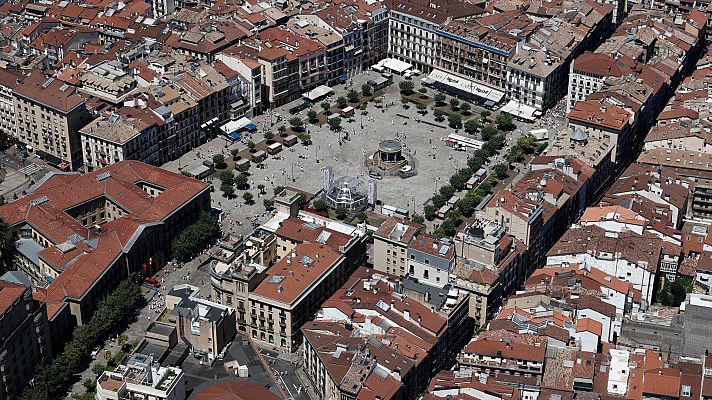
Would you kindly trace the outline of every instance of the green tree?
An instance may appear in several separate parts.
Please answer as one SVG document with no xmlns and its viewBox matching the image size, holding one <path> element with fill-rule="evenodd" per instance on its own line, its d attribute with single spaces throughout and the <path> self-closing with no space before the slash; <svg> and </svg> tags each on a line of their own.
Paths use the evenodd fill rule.
<svg viewBox="0 0 712 400">
<path fill-rule="evenodd" d="M 124 334 L 120 334 L 118 338 L 118 342 L 119 348 L 123 351 L 125 346 L 129 344 L 129 339 L 128 335 Z"/>
<path fill-rule="evenodd" d="M 472 134 L 476 132 L 479 128 L 479 124 L 476 120 L 472 119 L 468 120 L 464 123 L 464 128 L 467 133 Z"/>
<path fill-rule="evenodd" d="M 436 105 L 441 106 L 445 104 L 446 102 L 446 95 L 442 93 L 438 92 L 433 97 L 433 98 L 436 103 Z"/>
<path fill-rule="evenodd" d="M 107 370 L 106 366 L 105 365 L 100 363 L 97 363 L 92 366 L 92 371 L 95 375 L 100 376 L 103 372 Z"/>
<path fill-rule="evenodd" d="M 223 197 L 227 199 L 232 199 L 234 195 L 235 197 L 235 188 L 229 185 L 227 185 L 223 183 L 220 187 L 220 191 L 224 192 L 223 193 Z"/>
<path fill-rule="evenodd" d="M 140 286 L 134 282 L 128 281 L 123 281 L 105 297 L 99 301 L 96 310 L 89 320 L 83 325 L 75 328 L 72 338 L 65 346 L 63 352 L 56 357 L 50 364 L 40 367 L 35 373 L 33 387 L 27 387 L 21 397 L 22 399 L 45 400 L 64 398 L 70 385 L 78 374 L 85 368 L 89 361 L 92 349 L 111 334 L 115 332 L 130 318 L 134 315 L 135 309 L 143 300 Z"/>
<path fill-rule="evenodd" d="M 274 138 L 274 134 L 270 131 L 268 131 L 264 133 L 264 138 L 268 140 L 272 140 Z"/>
<path fill-rule="evenodd" d="M 230 150 L 230 152 L 234 160 L 239 154 L 239 149 L 235 148 L 234 148 Z"/>
<path fill-rule="evenodd" d="M 312 123 L 316 122 L 318 117 L 318 113 L 315 111 L 311 109 L 307 112 L 308 121 L 311 123 Z"/>
<path fill-rule="evenodd" d="M 273 189 L 273 193 L 275 196 L 281 194 L 285 189 L 285 187 L 283 186 L 278 186 Z"/>
<path fill-rule="evenodd" d="M 462 102 L 462 103 L 459 108 L 462 115 L 466 115 L 467 116 L 471 115 L 471 108 L 470 104 L 466 102 Z"/>
<path fill-rule="evenodd" d="M 352 89 L 348 91 L 347 96 L 349 102 L 353 103 L 357 103 L 359 100 L 358 92 L 356 90 Z"/>
<path fill-rule="evenodd" d="M 343 96 L 341 96 L 336 99 L 337 104 L 338 108 L 342 109 L 346 107 L 348 102 L 347 98 Z"/>
<path fill-rule="evenodd" d="M 428 221 L 432 221 L 436 216 L 437 209 L 434 205 L 430 204 L 428 204 L 424 206 L 424 216 Z"/>
<path fill-rule="evenodd" d="M 345 219 L 347 215 L 347 211 L 345 208 L 341 207 L 340 207 L 335 210 L 336 219 L 343 220 Z"/>
<path fill-rule="evenodd" d="M 263 204 L 266 210 L 268 210 L 272 208 L 274 202 L 272 199 L 268 199 L 266 197 L 263 201 Z"/>
<path fill-rule="evenodd" d="M 467 175 L 459 172 L 451 176 L 451 177 L 449 181 L 451 185 L 457 189 L 458 190 L 462 190 L 465 186 L 466 182 L 469 180 L 470 176 L 469 174 Z"/>
<path fill-rule="evenodd" d="M 448 199 L 449 198 L 446 198 L 442 195 L 438 193 L 439 194 L 434 195 L 431 199 L 432 204 L 437 208 L 441 207 L 445 204 Z"/>
<path fill-rule="evenodd" d="M 96 384 L 96 379 L 88 378 L 87 378 L 82 383 L 84 387 L 88 392 L 92 392 L 96 390 L 97 382 Z"/>
<path fill-rule="evenodd" d="M 458 111 L 459 109 L 460 101 L 456 98 L 451 98 L 450 103 L 449 101 L 450 108 L 454 111 Z"/>
<path fill-rule="evenodd" d="M 364 211 L 362 211 L 358 213 L 357 217 L 359 221 L 363 222 L 367 220 L 367 213 Z"/>
<path fill-rule="evenodd" d="M 448 218 L 442 223 L 440 228 L 442 229 L 445 234 L 445 236 L 452 236 L 454 235 L 456 231 L 456 227 L 457 227 L 455 223 L 452 219 Z"/>
<path fill-rule="evenodd" d="M 427 105 L 422 103 L 417 103 L 416 107 L 421 113 L 427 109 Z"/>
<path fill-rule="evenodd" d="M 506 131 L 511 131 L 516 127 L 513 122 L 513 118 L 511 114 L 504 112 L 500 112 L 495 121 L 498 129 Z"/>
<path fill-rule="evenodd" d="M 492 137 L 498 133 L 498 132 L 497 128 L 492 125 L 487 125 L 482 127 L 480 133 L 481 133 L 481 137 L 483 141 L 489 141 Z"/>
<path fill-rule="evenodd" d="M 260 194 L 265 194 L 265 185 L 263 184 L 258 184 L 257 186 L 257 190 L 258 188 Z"/>
<path fill-rule="evenodd" d="M 15 238 L 11 230 L 4 220 L 0 218 L 0 276 L 6 272 L 15 268 L 14 264 Z"/>
<path fill-rule="evenodd" d="M 462 119 L 460 115 L 461 114 L 455 113 L 450 115 L 449 114 L 448 120 L 449 126 L 453 128 L 460 128 L 462 124 Z"/>
<path fill-rule="evenodd" d="M 421 225 L 425 223 L 425 218 L 421 215 L 416 213 L 412 215 L 412 221 L 417 224 L 421 224 Z"/>
<path fill-rule="evenodd" d="M 448 184 L 449 185 L 444 185 L 440 188 L 439 192 L 444 196 L 448 198 L 449 198 L 455 194 L 456 190 L 453 186 Z"/>
<path fill-rule="evenodd" d="M 408 80 L 404 80 L 399 83 L 399 89 L 401 93 L 402 94 L 408 96 L 406 95 L 411 95 L 414 91 L 414 86 L 413 82 Z"/>
<path fill-rule="evenodd" d="M 490 116 L 491 116 L 491 112 L 487 110 L 483 110 L 480 112 L 480 116 L 483 121 L 487 121 Z"/>
<path fill-rule="evenodd" d="M 341 122 L 342 122 L 341 118 L 337 117 L 333 117 L 328 120 L 328 124 L 329 124 L 331 130 L 336 131 L 338 131 L 341 127 Z"/>
<path fill-rule="evenodd" d="M 246 204 L 253 204 L 253 202 L 254 196 L 249 192 L 245 192 L 242 197 Z"/>
<path fill-rule="evenodd" d="M 362 94 L 365 96 L 369 96 L 372 94 L 372 90 L 373 90 L 372 86 L 367 83 L 364 83 L 361 87 Z"/>
<path fill-rule="evenodd" d="M 302 145 L 307 146 L 310 144 L 311 144 L 311 138 L 310 134 L 306 133 L 302 133 L 298 137 L 302 144 Z"/>
<path fill-rule="evenodd" d="M 313 207 L 315 211 L 320 212 L 327 212 L 329 208 L 327 202 L 322 198 L 318 198 L 320 199 L 315 200 L 313 204 Z"/>
<path fill-rule="evenodd" d="M 473 198 L 469 196 L 465 196 L 465 198 L 461 199 L 457 204 L 460 211 L 465 217 L 469 217 L 473 214 L 474 210 L 478 203 Z"/>
<path fill-rule="evenodd" d="M 433 235 L 440 239 L 444 238 L 447 236 L 445 232 L 442 227 L 440 227 L 434 230 Z"/>
<path fill-rule="evenodd" d="M 233 182 L 236 187 L 241 190 L 245 190 L 249 187 L 248 182 L 248 177 L 244 174 L 239 174 L 234 178 Z"/>
<path fill-rule="evenodd" d="M 243 164 L 238 167 L 237 168 L 237 169 L 240 173 L 245 174 L 249 169 L 250 165 L 248 164 Z"/>
<path fill-rule="evenodd" d="M 251 140 L 247 142 L 247 145 L 250 150 L 255 150 L 256 146 L 256 144 L 252 141 Z"/>
<path fill-rule="evenodd" d="M 498 179 L 505 179 L 508 175 L 508 171 L 509 169 L 507 165 L 501 163 L 496 165 L 495 165 L 493 169 L 495 174 Z"/>
<path fill-rule="evenodd" d="M 297 201 L 298 203 L 299 208 L 302 209 L 307 205 L 309 200 L 304 193 L 300 193 Z"/>
<path fill-rule="evenodd" d="M 200 213 L 197 221 L 185 228 L 173 241 L 171 247 L 173 256 L 180 261 L 188 261 L 200 250 L 204 248 L 209 242 L 213 238 L 218 234 L 220 230 L 216 219 L 211 216 L 209 212 L 204 211 Z"/>
<path fill-rule="evenodd" d="M 296 116 L 291 118 L 288 121 L 293 130 L 297 131 L 301 131 L 303 128 L 304 123 L 303 123 L 302 119 Z"/>
<path fill-rule="evenodd" d="M 234 185 L 234 174 L 230 171 L 223 171 L 219 174 L 219 178 L 222 184 L 226 184 L 230 186 Z"/>
<path fill-rule="evenodd" d="M 443 111 L 439 109 L 435 109 L 433 113 L 434 118 L 437 122 L 441 122 L 445 119 L 444 115 L 445 115 Z"/>
<path fill-rule="evenodd" d="M 328 114 L 331 108 L 331 104 L 327 101 L 325 101 L 320 104 L 322 109 L 323 110 L 325 114 Z"/>
<path fill-rule="evenodd" d="M 523 151 L 529 153 L 535 147 L 536 141 L 535 137 L 532 135 L 525 135 L 519 138 L 518 138 L 516 143 L 522 150 Z"/>
<path fill-rule="evenodd" d="M 225 169 L 227 166 L 224 156 L 221 154 L 217 154 L 212 157 L 212 158 L 215 168 L 220 169 Z"/>
</svg>

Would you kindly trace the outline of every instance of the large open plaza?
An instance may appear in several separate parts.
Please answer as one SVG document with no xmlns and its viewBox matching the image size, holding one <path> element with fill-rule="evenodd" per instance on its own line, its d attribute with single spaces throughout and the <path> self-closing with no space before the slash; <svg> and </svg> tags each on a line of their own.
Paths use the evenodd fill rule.
<svg viewBox="0 0 712 400">
<path fill-rule="evenodd" d="M 275 187 L 286 186 L 311 193 L 317 193 L 324 187 L 324 167 L 331 167 L 333 180 L 345 177 L 357 178 L 363 185 L 362 190 L 367 192 L 367 181 L 376 180 L 378 200 L 383 204 L 422 214 L 424 204 L 442 184 L 446 184 L 451 175 L 465 166 L 469 153 L 446 145 L 447 136 L 454 133 L 479 140 L 479 134 L 469 135 L 462 130 L 449 127 L 447 120 L 435 122 L 432 105 L 423 116 L 413 103 L 406 109 L 402 104 L 398 83 L 403 79 L 397 76 L 394 82 L 383 90 L 383 107 L 368 101 L 365 112 L 357 108 L 351 118 L 342 117 L 341 132 L 335 132 L 325 123 L 321 125 L 305 123 L 304 132 L 310 134 L 312 144 L 305 146 L 299 143 L 263 160 L 264 168 L 250 167 L 250 191 L 256 200 L 250 206 L 242 199 L 243 191 L 237 191 L 234 199 L 228 199 L 222 196 L 219 179 L 213 178 L 213 206 L 225 211 L 223 225 L 229 232 L 241 234 L 248 233 L 254 223 L 264 222 L 269 216 L 263 204 L 263 199 L 271 197 Z M 248 141 L 260 142 L 267 130 L 276 134 L 280 125 L 289 126 L 288 120 L 293 117 L 288 110 L 303 102 L 299 100 L 276 109 L 272 112 L 255 118 L 253 122 L 258 126 L 258 130 L 243 137 L 241 141 L 231 143 L 220 137 L 209 142 L 163 167 L 175 171 L 184 170 L 211 158 L 216 154 L 223 154 L 231 165 L 230 149 L 245 149 Z M 414 176 L 405 178 L 383 174 L 382 179 L 370 178 L 366 159 L 375 153 L 383 140 L 395 140 L 401 144 L 403 153 L 413 161 Z M 517 129 L 506 133 L 507 145 L 490 163 L 499 163 L 517 138 L 533 129 L 547 127 L 542 120 L 531 124 L 516 120 Z M 374 71 L 357 76 L 353 81 L 334 88 L 335 92 L 325 100 L 334 105 L 338 97 L 343 96 L 351 89 L 360 90 L 363 83 L 378 76 Z M 551 130 L 562 125 L 559 118 L 545 118 Z M 479 118 L 481 108 L 472 104 L 471 115 L 462 119 Z M 426 93 L 430 98 L 439 91 L 428 87 Z M 319 99 L 312 109 L 323 114 Z M 305 109 L 296 115 L 305 120 L 309 109 Z M 422 87 L 419 79 L 413 79 L 416 91 Z M 493 111 L 490 118 L 493 122 L 498 111 Z M 262 195 L 258 189 L 260 184 L 265 186 Z"/>
</svg>

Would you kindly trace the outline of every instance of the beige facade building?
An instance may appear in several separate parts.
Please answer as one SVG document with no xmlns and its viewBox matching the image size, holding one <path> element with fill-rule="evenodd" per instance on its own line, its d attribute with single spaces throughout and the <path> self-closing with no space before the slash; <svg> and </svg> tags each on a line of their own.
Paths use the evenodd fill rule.
<svg viewBox="0 0 712 400">
<path fill-rule="evenodd" d="M 384 222 L 373 235 L 374 243 L 373 247 L 374 251 L 373 260 L 374 269 L 383 272 L 400 276 L 401 277 L 405 276 L 407 272 L 407 254 L 408 246 L 412 238 L 420 232 L 421 226 L 393 217 Z"/>
<path fill-rule="evenodd" d="M 81 166 L 82 160 L 79 130 L 88 123 L 89 118 L 85 105 L 85 100 L 77 93 L 75 88 L 53 78 L 46 78 L 40 71 L 35 71 L 27 77 L 22 85 L 18 85 L 14 92 L 15 122 L 18 142 L 59 168 L 75 170 Z"/>
<path fill-rule="evenodd" d="M 135 109 L 136 115 L 126 115 L 113 114 L 107 117 L 102 116 L 93 121 L 79 131 L 82 149 L 84 169 L 88 172 L 125 160 L 137 160 L 148 164 L 159 165 L 159 126 L 164 122 L 148 110 Z"/>
<path fill-rule="evenodd" d="M 96 97 L 113 104 L 118 104 L 122 102 L 137 89 L 137 81 L 127 72 L 123 70 L 121 64 L 115 60 L 103 62 L 89 69 L 81 78 L 81 91 L 89 95 Z"/>
<path fill-rule="evenodd" d="M 159 318 L 158 323 L 163 323 L 175 327 L 179 341 L 188 343 L 194 355 L 211 363 L 223 352 L 235 336 L 236 331 L 235 310 L 198 297 L 199 288 L 186 284 L 174 286 L 165 297 L 166 308 Z"/>
<path fill-rule="evenodd" d="M 291 352 L 296 351 L 302 343 L 301 327 L 310 319 L 328 297 L 345 282 L 348 276 L 346 258 L 336 250 L 318 243 L 304 243 L 296 246 L 292 252 L 268 270 L 265 277 L 249 296 L 249 327 L 250 335 L 254 340 Z"/>
</svg>

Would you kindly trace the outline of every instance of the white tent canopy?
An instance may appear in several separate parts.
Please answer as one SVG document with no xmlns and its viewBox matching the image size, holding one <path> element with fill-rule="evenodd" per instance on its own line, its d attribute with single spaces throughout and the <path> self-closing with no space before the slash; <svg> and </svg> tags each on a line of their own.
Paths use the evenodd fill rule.
<svg viewBox="0 0 712 400">
<path fill-rule="evenodd" d="M 500 102 L 504 96 L 504 92 L 495 89 L 484 85 L 472 80 L 437 69 L 434 69 L 427 77 L 435 86 L 442 86 L 447 90 L 451 90 L 466 96 L 476 96 L 486 101 L 490 101 L 496 104 Z"/>
<path fill-rule="evenodd" d="M 514 100 L 511 100 L 499 110 L 502 112 L 506 112 L 517 118 L 523 119 L 529 121 L 535 121 L 535 113 L 537 110 L 533 107 L 520 103 Z"/>
<path fill-rule="evenodd" d="M 243 129 L 249 124 L 251 123 L 251 120 L 245 117 L 239 119 L 234 121 L 230 121 L 220 127 L 220 128 L 225 134 L 229 134 Z"/>
<path fill-rule="evenodd" d="M 412 68 L 412 65 L 403 61 L 398 60 L 393 58 L 385 58 L 377 63 L 372 69 L 378 70 L 387 69 L 393 72 L 398 74 L 402 74 L 406 71 Z"/>
<path fill-rule="evenodd" d="M 318 99 L 329 94 L 333 93 L 333 89 L 325 85 L 321 85 L 302 95 L 306 100 L 313 101 Z"/>
</svg>

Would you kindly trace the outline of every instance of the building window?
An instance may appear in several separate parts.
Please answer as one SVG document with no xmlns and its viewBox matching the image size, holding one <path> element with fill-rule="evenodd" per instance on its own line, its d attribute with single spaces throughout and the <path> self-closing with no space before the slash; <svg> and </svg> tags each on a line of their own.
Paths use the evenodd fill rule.
<svg viewBox="0 0 712 400">
<path fill-rule="evenodd" d="M 425 279 L 429 279 L 429 272 L 426 268 L 423 273 L 423 278 Z"/>
</svg>

